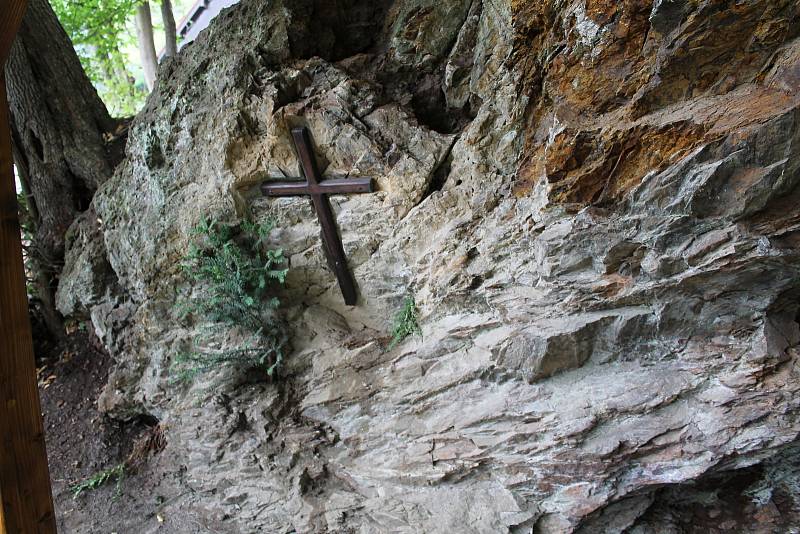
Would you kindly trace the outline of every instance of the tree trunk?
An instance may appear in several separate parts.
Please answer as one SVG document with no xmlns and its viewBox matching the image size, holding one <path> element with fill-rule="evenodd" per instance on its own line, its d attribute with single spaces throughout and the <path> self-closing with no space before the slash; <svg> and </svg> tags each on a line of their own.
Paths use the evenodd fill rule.
<svg viewBox="0 0 800 534">
<path fill-rule="evenodd" d="M 67 35 L 63 30 L 47 0 L 30 0 L 28 9 L 10 55 L 6 69 L 13 143 L 19 167 L 24 170 L 36 210 L 36 227 L 35 244 L 36 262 L 45 272 L 39 280 L 47 280 L 40 289 L 43 305 L 52 307 L 52 297 L 63 260 L 65 232 L 79 213 L 87 208 L 96 188 L 110 177 L 119 155 L 111 155 L 103 135 L 114 131 L 116 123 L 110 116 L 85 73 Z M 46 313 L 56 313 L 53 308 Z"/>
<path fill-rule="evenodd" d="M 30 309 L 38 308 L 47 329 L 56 341 L 65 341 L 65 335 L 62 317 L 55 307 L 54 293 L 56 289 L 53 275 L 59 271 L 58 266 L 44 264 L 40 253 L 37 253 L 37 246 L 35 242 L 27 244 L 27 249 L 24 255 L 27 270 L 31 272 L 33 279 L 29 281 L 36 291 L 35 296 L 38 300 L 38 305 L 29 302 Z M 21 222 L 25 219 L 25 225 L 31 227 L 31 231 L 35 234 L 40 217 L 36 205 L 36 200 L 31 191 L 31 180 L 25 163 L 26 159 L 24 155 L 16 144 L 12 142 L 12 152 L 22 193 L 27 199 L 26 210 L 19 209 L 19 217 Z"/>
<path fill-rule="evenodd" d="M 152 20 L 149 2 L 145 1 L 137 6 L 136 11 L 135 21 L 140 58 L 142 62 L 146 82 L 148 89 L 152 90 L 155 83 L 157 72 L 157 57 L 154 44 Z"/>
<path fill-rule="evenodd" d="M 177 53 L 177 30 L 172 5 L 170 0 L 161 0 L 161 12 L 164 25 L 165 39 L 166 40 L 164 57 L 174 57 Z"/>
</svg>

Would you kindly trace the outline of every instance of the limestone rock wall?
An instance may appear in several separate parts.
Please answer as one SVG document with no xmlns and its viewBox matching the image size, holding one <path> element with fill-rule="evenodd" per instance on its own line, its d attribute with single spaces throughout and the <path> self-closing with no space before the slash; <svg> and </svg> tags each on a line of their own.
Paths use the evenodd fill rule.
<svg viewBox="0 0 800 534">
<path fill-rule="evenodd" d="M 199 39 L 161 67 L 159 85 L 131 128 L 126 160 L 95 196 L 92 212 L 74 226 L 58 303 L 65 312 L 86 313 L 117 363 L 99 404 L 115 418 L 147 413 L 162 420 L 168 443 L 157 468 L 176 481 L 164 515 L 196 518 L 192 527 L 174 523 L 173 532 L 282 532 L 679 532 L 709 524 L 742 532 L 785 528 L 800 518 L 796 450 L 800 426 L 798 364 L 800 284 L 800 9 L 794 0 L 656 0 L 652 2 L 472 0 L 318 1 L 246 0 L 221 15 Z M 295 346 L 279 381 L 269 384 L 232 369 L 205 376 L 189 389 L 169 384 L 168 364 L 201 327 L 178 320 L 174 301 L 192 290 L 177 267 L 190 242 L 190 230 L 204 215 L 231 220 L 246 212 L 279 223 L 273 238 L 289 255 L 292 269 L 282 297 Z M 298 175 L 288 129 L 299 122 L 310 126 L 327 176 L 375 176 L 378 193 L 332 199 L 347 254 L 361 293 L 359 306 L 345 307 L 322 254 L 316 219 L 307 198 L 264 199 L 249 192 L 260 179 Z M 408 293 L 416 296 L 423 334 L 386 351 L 391 319 Z M 741 496 L 763 486 L 761 501 Z M 160 527 L 151 516 L 141 532 Z"/>
</svg>

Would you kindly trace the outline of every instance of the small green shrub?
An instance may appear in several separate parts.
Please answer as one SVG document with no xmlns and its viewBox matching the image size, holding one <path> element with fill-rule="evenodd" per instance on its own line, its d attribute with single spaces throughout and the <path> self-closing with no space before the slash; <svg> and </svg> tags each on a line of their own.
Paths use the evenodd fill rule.
<svg viewBox="0 0 800 534">
<path fill-rule="evenodd" d="M 182 264 L 183 273 L 199 287 L 195 296 L 179 305 L 182 317 L 191 315 L 209 321 L 211 325 L 203 336 L 196 340 L 192 350 L 178 355 L 172 364 L 173 381 L 188 380 L 200 373 L 226 365 L 250 368 L 261 368 L 271 377 L 281 363 L 288 344 L 287 329 L 275 313 L 281 303 L 272 293 L 275 283 L 284 283 L 287 272 L 282 250 L 268 248 L 267 239 L 274 226 L 272 222 L 257 224 L 245 221 L 238 225 L 227 225 L 211 220 L 204 220 L 193 231 L 195 240 Z M 244 340 L 239 347 L 223 349 L 213 348 L 213 343 L 208 342 L 212 334 L 237 327 Z"/>
<path fill-rule="evenodd" d="M 410 335 L 421 335 L 422 333 L 418 323 L 418 314 L 413 296 L 407 296 L 400 311 L 394 317 L 392 333 L 392 339 L 388 347 L 388 351 L 392 349 Z"/>
<path fill-rule="evenodd" d="M 121 485 L 126 473 L 126 467 L 123 462 L 117 465 L 99 472 L 93 475 L 85 480 L 70 486 L 70 490 L 73 494 L 73 498 L 77 498 L 82 492 L 94 490 L 111 482 L 116 480 L 116 488 L 114 498 L 115 501 L 121 494 Z"/>
</svg>

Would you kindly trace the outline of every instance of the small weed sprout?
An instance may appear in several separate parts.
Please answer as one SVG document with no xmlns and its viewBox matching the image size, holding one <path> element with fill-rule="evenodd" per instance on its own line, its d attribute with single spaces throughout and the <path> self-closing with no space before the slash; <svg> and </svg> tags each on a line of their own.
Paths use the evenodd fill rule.
<svg viewBox="0 0 800 534">
<path fill-rule="evenodd" d="M 422 333 L 418 323 L 418 314 L 413 296 L 407 296 L 400 311 L 394 317 L 392 332 L 392 339 L 388 347 L 388 351 L 392 349 L 410 335 L 421 335 Z"/>
<path fill-rule="evenodd" d="M 126 473 L 126 467 L 124 462 L 110 468 L 103 470 L 80 482 L 70 486 L 70 490 L 73 494 L 73 498 L 78 498 L 83 492 L 95 490 L 113 481 L 116 481 L 116 488 L 113 500 L 117 500 L 121 495 L 121 486 Z"/>
<path fill-rule="evenodd" d="M 278 298 L 271 294 L 275 282 L 283 284 L 288 270 L 284 268 L 285 260 L 281 249 L 267 248 L 267 239 L 274 226 L 272 222 L 257 224 L 246 221 L 236 225 L 226 225 L 206 218 L 193 231 L 196 242 L 192 244 L 182 266 L 185 275 L 199 287 L 197 296 L 179 304 L 179 312 L 184 318 L 191 315 L 210 321 L 212 325 L 195 342 L 192 350 L 178 355 L 172 365 L 173 381 L 187 381 L 204 372 L 226 365 L 249 368 L 261 368 L 271 377 L 281 363 L 288 344 L 287 330 L 277 317 L 276 311 L 280 304 Z M 215 349 L 208 341 L 212 333 L 237 327 L 245 339 L 238 348 Z"/>
</svg>

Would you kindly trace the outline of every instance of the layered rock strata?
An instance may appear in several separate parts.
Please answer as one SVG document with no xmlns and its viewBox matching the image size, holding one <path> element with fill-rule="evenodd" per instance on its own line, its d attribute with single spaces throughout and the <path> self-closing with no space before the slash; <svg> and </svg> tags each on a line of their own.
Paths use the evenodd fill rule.
<svg viewBox="0 0 800 534">
<path fill-rule="evenodd" d="M 798 363 L 800 283 L 800 9 L 795 1 L 656 0 L 652 2 L 471 0 L 313 1 L 246 0 L 223 13 L 199 39 L 161 67 L 158 86 L 131 127 L 126 159 L 93 200 L 93 211 L 74 226 L 58 303 L 65 313 L 87 314 L 117 363 L 99 404 L 112 416 L 125 419 L 144 413 L 160 418 L 168 443 L 158 466 L 170 483 L 164 517 L 193 517 L 193 522 L 171 524 L 174 532 L 311 532 L 684 532 L 695 528 L 766 532 L 796 524 L 800 502 L 795 449 L 800 429 Z M 202 327 L 179 320 L 175 300 L 193 291 L 178 267 L 192 239 L 190 230 L 204 215 L 232 221 L 246 213 L 278 222 L 272 238 L 290 258 L 290 276 L 280 295 L 293 333 L 293 350 L 278 381 L 262 382 L 243 370 L 223 370 L 203 377 L 187 389 L 169 383 L 169 364 Z M 299 176 L 288 128 L 298 123 L 310 127 L 327 177 L 374 176 L 378 193 L 332 199 L 347 256 L 361 291 L 359 306 L 346 307 L 323 257 L 316 219 L 307 198 L 265 199 L 247 192 L 262 179 Z M 423 334 L 386 351 L 392 318 L 409 293 L 417 300 Z M 151 516 L 141 533 L 160 527 Z"/>
</svg>

